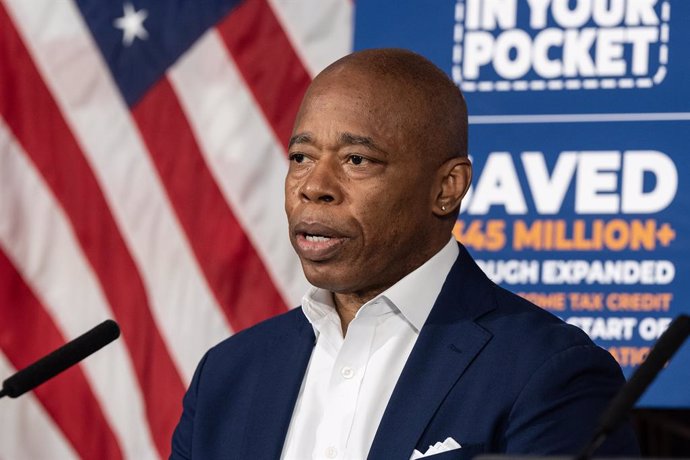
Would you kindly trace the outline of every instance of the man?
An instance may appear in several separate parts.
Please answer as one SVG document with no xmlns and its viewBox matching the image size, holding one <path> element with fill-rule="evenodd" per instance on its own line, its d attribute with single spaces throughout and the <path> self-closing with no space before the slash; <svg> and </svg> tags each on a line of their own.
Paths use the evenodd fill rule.
<svg viewBox="0 0 690 460">
<path fill-rule="evenodd" d="M 303 298 L 302 307 L 243 331 L 209 351 L 202 360 L 184 400 L 184 412 L 174 436 L 172 458 L 303 459 L 309 458 L 374 459 L 405 459 L 421 457 L 431 445 L 443 442 L 450 451 L 432 459 L 470 458 L 483 452 L 534 454 L 576 453 L 592 432 L 597 416 L 624 381 L 619 368 L 607 352 L 595 346 L 584 333 L 490 282 L 450 235 L 472 175 L 467 155 L 467 113 L 461 93 L 445 74 L 421 56 L 402 50 L 371 50 L 351 54 L 328 67 L 312 82 L 299 111 L 289 149 L 290 166 L 284 186 L 291 241 L 313 288 Z M 635 438 L 627 428 L 613 435 L 600 452 L 608 454 L 636 453 Z"/>
</svg>

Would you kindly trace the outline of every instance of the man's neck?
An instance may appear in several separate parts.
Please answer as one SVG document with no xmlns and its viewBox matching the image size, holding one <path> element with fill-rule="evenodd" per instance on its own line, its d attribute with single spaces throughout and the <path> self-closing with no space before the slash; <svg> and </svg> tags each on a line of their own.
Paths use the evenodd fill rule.
<svg viewBox="0 0 690 460">
<path fill-rule="evenodd" d="M 333 298 L 336 310 L 340 319 L 343 337 L 345 337 L 349 325 L 356 315 L 359 310 L 362 306 L 385 290 L 386 289 L 380 289 L 375 291 L 364 294 L 354 293 L 333 293 Z"/>
<path fill-rule="evenodd" d="M 332 293 L 335 307 L 340 319 L 343 336 L 345 338 L 349 324 L 355 317 L 360 308 L 365 304 L 400 281 L 400 280 L 426 263 L 441 251 L 448 242 L 448 236 L 442 243 L 439 238 L 439 243 L 429 248 L 419 260 L 410 264 L 408 268 L 401 273 L 391 281 L 382 286 L 374 287 L 365 291 L 361 291 L 345 293 Z"/>
</svg>

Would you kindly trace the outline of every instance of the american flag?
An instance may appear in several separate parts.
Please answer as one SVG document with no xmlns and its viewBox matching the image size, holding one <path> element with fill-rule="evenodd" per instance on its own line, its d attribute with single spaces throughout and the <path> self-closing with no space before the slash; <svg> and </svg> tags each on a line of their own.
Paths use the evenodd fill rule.
<svg viewBox="0 0 690 460">
<path fill-rule="evenodd" d="M 283 206 L 283 178 L 287 168 L 286 146 L 300 99 L 314 74 L 351 49 L 353 0 L 0 0 L 0 380 L 109 317 L 117 320 L 123 337 L 86 361 L 16 400 L 0 399 L 0 459 L 143 459 L 168 457 L 170 438 L 181 411 L 181 397 L 205 349 L 235 332 L 297 304 L 307 284 L 288 241 Z"/>
</svg>

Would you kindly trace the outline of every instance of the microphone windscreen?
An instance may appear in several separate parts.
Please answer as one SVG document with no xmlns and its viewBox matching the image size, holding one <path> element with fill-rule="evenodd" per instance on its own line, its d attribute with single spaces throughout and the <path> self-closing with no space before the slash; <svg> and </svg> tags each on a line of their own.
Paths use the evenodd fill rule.
<svg viewBox="0 0 690 460">
<path fill-rule="evenodd" d="M 2 394 L 15 398 L 32 389 L 95 352 L 119 337 L 120 329 L 116 322 L 112 320 L 107 320 L 95 327 L 10 377 L 3 382 Z"/>
</svg>

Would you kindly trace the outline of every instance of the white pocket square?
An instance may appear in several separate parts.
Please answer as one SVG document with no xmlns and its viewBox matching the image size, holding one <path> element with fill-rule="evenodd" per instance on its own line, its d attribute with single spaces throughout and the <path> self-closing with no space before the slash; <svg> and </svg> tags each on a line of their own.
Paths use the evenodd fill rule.
<svg viewBox="0 0 690 460">
<path fill-rule="evenodd" d="M 414 450 L 410 460 L 415 460 L 417 459 L 430 457 L 434 455 L 462 448 L 461 445 L 451 437 L 448 437 L 445 441 L 430 445 L 426 452 L 422 453 L 418 450 Z"/>
</svg>

